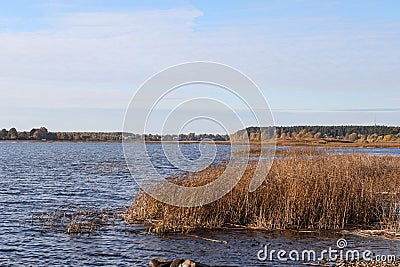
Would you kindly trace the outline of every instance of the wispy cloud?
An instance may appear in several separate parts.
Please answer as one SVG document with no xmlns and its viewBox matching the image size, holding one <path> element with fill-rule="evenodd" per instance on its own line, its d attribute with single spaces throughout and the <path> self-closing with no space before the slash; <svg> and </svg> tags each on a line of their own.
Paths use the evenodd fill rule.
<svg viewBox="0 0 400 267">
<path fill-rule="evenodd" d="M 393 98 L 384 100 L 375 96 L 395 95 L 399 91 L 400 77 L 400 25 L 398 20 L 374 20 L 372 24 L 364 20 L 357 21 L 334 14 L 322 14 L 303 9 L 299 11 L 284 9 L 293 5 L 293 1 L 276 1 L 249 5 L 245 12 L 237 10 L 237 16 L 225 16 L 221 13 L 212 21 L 208 21 L 209 11 L 187 5 L 166 9 L 155 8 L 102 11 L 91 11 L 73 10 L 52 1 L 45 7 L 54 10 L 38 18 L 31 18 L 43 26 L 35 29 L 15 31 L 1 27 L 2 23 L 10 23 L 21 18 L 0 18 L 0 90 L 9 114 L 18 109 L 26 107 L 69 108 L 89 108 L 124 109 L 134 90 L 151 75 L 166 67 L 179 63 L 196 60 L 206 60 L 217 61 L 234 66 L 249 75 L 261 88 L 276 111 L 338 111 L 342 112 L 397 111 Z M 345 5 L 342 1 L 325 1 L 322 10 Z M 312 9 L 317 1 L 299 1 L 296 5 L 305 4 Z M 53 119 L 50 114 L 44 120 Z"/>
</svg>

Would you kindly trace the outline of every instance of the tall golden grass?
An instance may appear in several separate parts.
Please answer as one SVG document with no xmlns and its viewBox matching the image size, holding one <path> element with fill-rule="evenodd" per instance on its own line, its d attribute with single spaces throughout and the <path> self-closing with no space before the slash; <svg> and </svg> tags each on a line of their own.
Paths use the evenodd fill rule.
<svg viewBox="0 0 400 267">
<path fill-rule="evenodd" d="M 388 156 L 371 156 L 363 154 L 338 154 L 318 152 L 314 150 L 305 150 L 298 149 L 280 152 L 263 184 L 254 192 L 248 192 L 248 186 L 256 167 L 257 162 L 250 162 L 242 178 L 233 190 L 222 198 L 205 206 L 195 207 L 180 207 L 172 206 L 159 202 L 140 190 L 124 217 L 127 223 L 142 223 L 157 232 L 186 232 L 198 229 L 216 229 L 226 227 L 238 226 L 270 230 L 275 229 L 341 229 L 350 227 L 369 228 L 389 228 L 397 231 L 400 227 L 400 158 Z M 218 177 L 224 170 L 226 166 L 222 164 L 211 166 L 200 172 L 182 179 L 178 177 L 173 178 L 174 182 L 187 186 L 194 186 L 207 184 Z"/>
</svg>

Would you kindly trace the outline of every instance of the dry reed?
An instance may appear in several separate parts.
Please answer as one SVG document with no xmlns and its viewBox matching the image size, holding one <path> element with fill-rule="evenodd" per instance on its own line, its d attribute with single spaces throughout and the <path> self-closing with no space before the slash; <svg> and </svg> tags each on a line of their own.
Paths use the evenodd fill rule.
<svg viewBox="0 0 400 267">
<path fill-rule="evenodd" d="M 115 218 L 120 217 L 121 212 L 125 212 L 125 209 L 101 209 L 94 207 L 89 207 L 81 208 L 73 206 L 61 206 L 53 210 L 36 214 L 37 215 L 32 214 L 30 220 L 25 219 L 23 223 L 25 225 L 30 221 L 31 226 L 39 226 L 41 232 L 64 232 L 70 235 L 82 235 L 86 234 L 89 235 L 100 230 L 109 225 L 114 225 Z"/>
<path fill-rule="evenodd" d="M 250 162 L 242 178 L 233 190 L 222 198 L 210 204 L 198 207 L 176 207 L 159 202 L 140 190 L 124 217 L 127 223 L 142 223 L 157 232 L 187 232 L 198 229 L 215 229 L 234 226 L 261 229 L 342 229 L 351 226 L 362 228 L 386 228 L 396 231 L 400 226 L 400 158 L 388 156 L 370 156 L 363 154 L 339 154 L 319 152 L 315 150 L 305 150 L 297 149 L 280 152 L 263 184 L 254 192 L 248 192 L 248 186 L 256 167 L 257 162 Z M 204 185 L 217 178 L 224 170 L 227 165 L 222 164 L 211 166 L 200 172 L 190 176 L 170 178 L 176 183 L 188 186 Z"/>
</svg>

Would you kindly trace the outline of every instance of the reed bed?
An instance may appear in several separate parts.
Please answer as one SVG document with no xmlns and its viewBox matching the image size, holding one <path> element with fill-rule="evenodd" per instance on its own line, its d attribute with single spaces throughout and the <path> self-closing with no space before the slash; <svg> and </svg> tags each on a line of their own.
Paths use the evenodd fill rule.
<svg viewBox="0 0 400 267">
<path fill-rule="evenodd" d="M 30 224 L 33 226 L 38 226 L 41 232 L 63 232 L 70 235 L 90 235 L 106 227 L 114 224 L 116 218 L 121 217 L 120 214 L 127 211 L 124 209 L 102 209 L 94 207 L 84 207 L 86 208 L 71 206 L 61 206 L 53 210 L 30 215 L 30 218 L 25 218 L 22 225 Z"/>
<path fill-rule="evenodd" d="M 293 147 L 295 148 L 288 149 L 276 150 L 275 152 L 275 156 L 281 157 L 294 156 L 320 156 L 322 151 L 327 150 L 326 148 L 310 147 L 305 147 L 299 148 Z M 249 157 L 257 157 L 261 155 L 262 148 L 263 149 L 265 149 L 266 154 L 270 156 L 271 151 L 268 151 L 269 147 L 265 148 L 258 144 L 252 144 L 247 151 L 245 148 L 239 148 L 235 150 L 233 155 L 236 156 L 240 156 L 247 155 L 247 152 Z"/>
<path fill-rule="evenodd" d="M 388 156 L 370 156 L 363 154 L 346 154 L 342 155 L 311 150 L 294 149 L 284 152 L 280 152 L 264 182 L 255 192 L 249 192 L 248 187 L 257 165 L 255 161 L 250 162 L 242 178 L 232 191 L 217 201 L 200 207 L 176 207 L 159 202 L 142 191 L 138 192 L 132 205 L 124 215 L 125 222 L 144 224 L 155 232 L 188 232 L 199 229 L 220 229 L 226 227 L 239 227 L 270 230 L 277 229 L 342 229 L 353 227 L 364 229 L 389 229 L 397 232 L 400 228 L 400 158 Z M 196 186 L 206 184 L 217 178 L 226 169 L 226 164 L 213 165 L 198 173 L 170 178 L 175 183 L 187 186 Z"/>
</svg>

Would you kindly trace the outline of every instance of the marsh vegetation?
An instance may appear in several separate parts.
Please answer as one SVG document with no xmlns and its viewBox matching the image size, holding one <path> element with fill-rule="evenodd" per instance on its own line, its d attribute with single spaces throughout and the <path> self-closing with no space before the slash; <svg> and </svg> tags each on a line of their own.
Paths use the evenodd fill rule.
<svg viewBox="0 0 400 267">
<path fill-rule="evenodd" d="M 234 189 L 222 198 L 205 206 L 195 207 L 176 207 L 159 202 L 142 191 L 138 192 L 134 201 L 124 216 L 125 222 L 143 224 L 157 232 L 188 232 L 198 229 L 219 229 L 227 227 L 239 227 L 253 229 L 341 229 L 353 227 L 363 229 L 385 229 L 395 231 L 400 230 L 400 158 L 391 156 L 371 156 L 360 153 L 342 154 L 321 152 L 314 149 L 291 149 L 280 152 L 263 184 L 255 192 L 249 192 L 248 187 L 257 165 L 257 161 L 251 161 L 241 179 Z M 226 169 L 226 164 L 218 164 L 192 175 L 186 175 L 184 180 L 179 176 L 169 178 L 175 183 L 187 186 L 197 186 L 206 184 L 217 178 Z"/>
</svg>

